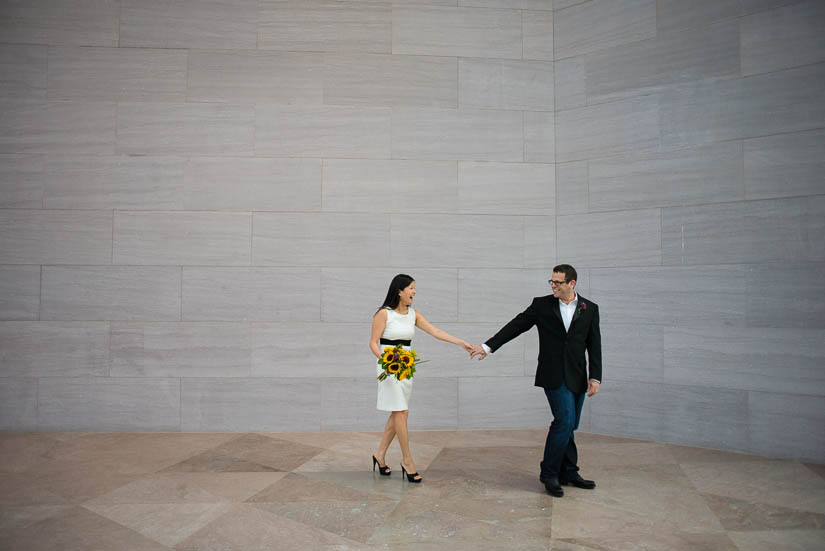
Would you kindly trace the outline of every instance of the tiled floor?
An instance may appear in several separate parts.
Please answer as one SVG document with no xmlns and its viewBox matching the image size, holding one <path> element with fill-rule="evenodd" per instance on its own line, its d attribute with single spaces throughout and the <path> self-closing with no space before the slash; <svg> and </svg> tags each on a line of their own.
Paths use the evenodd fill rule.
<svg viewBox="0 0 825 551">
<path fill-rule="evenodd" d="M 58 433 L 0 434 L 0 549 L 5 550 L 372 550 L 638 550 L 825 550 L 825 466 L 596 435 L 578 434 L 582 473 L 598 482 L 595 491 L 567 488 L 564 498 L 552 499 L 538 482 L 537 471 L 545 431 L 510 431 L 412 432 L 413 453 L 425 483 L 416 486 L 401 480 L 397 445 L 392 446 L 387 458 L 395 471 L 390 478 L 372 472 L 369 458 L 379 435 L 366 433 L 276 433 L 226 434 L 204 433 Z"/>
</svg>

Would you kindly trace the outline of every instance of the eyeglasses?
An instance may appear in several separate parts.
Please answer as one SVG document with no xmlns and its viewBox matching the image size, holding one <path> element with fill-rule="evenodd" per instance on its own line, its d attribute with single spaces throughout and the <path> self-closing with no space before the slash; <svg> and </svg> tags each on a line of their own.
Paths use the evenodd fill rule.
<svg viewBox="0 0 825 551">
<path fill-rule="evenodd" d="M 548 280 L 548 283 L 552 286 L 559 286 L 569 282 L 565 281 L 549 280 Z"/>
</svg>

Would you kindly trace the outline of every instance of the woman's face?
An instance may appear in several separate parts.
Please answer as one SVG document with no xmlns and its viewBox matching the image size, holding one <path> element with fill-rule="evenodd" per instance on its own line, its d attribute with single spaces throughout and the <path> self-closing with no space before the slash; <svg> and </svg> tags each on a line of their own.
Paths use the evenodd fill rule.
<svg viewBox="0 0 825 551">
<path fill-rule="evenodd" d="M 415 287 L 415 282 L 413 281 L 410 285 L 399 291 L 400 303 L 401 304 L 409 307 L 412 304 L 414 295 L 416 294 Z"/>
</svg>

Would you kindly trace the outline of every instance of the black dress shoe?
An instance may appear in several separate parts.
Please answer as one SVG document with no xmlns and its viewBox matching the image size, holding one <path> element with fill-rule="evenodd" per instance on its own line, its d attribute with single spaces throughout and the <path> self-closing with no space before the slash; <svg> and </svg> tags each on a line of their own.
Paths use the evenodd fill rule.
<svg viewBox="0 0 825 551">
<path fill-rule="evenodd" d="M 583 489 L 594 489 L 596 485 L 594 481 L 590 480 L 583 479 L 580 475 L 576 474 L 572 477 L 559 479 L 561 485 L 571 485 Z"/>
<path fill-rule="evenodd" d="M 547 492 L 551 495 L 555 497 L 563 497 L 564 492 L 557 479 L 554 478 L 543 481 Z"/>
</svg>

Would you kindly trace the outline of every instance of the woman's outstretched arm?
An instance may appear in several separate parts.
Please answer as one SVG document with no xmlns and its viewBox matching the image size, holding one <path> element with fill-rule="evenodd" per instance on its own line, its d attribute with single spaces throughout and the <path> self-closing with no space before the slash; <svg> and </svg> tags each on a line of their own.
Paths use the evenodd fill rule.
<svg viewBox="0 0 825 551">
<path fill-rule="evenodd" d="M 416 326 L 427 333 L 433 336 L 434 338 L 460 346 L 468 352 L 472 351 L 472 346 L 466 341 L 452 335 L 447 332 L 436 327 L 429 322 L 420 312 L 416 311 Z"/>
</svg>

